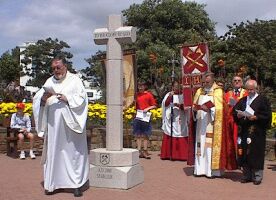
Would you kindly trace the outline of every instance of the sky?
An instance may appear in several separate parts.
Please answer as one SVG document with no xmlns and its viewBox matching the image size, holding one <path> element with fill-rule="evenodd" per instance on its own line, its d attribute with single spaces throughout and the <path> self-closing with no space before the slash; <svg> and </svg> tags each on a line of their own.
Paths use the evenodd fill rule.
<svg viewBox="0 0 276 200">
<path fill-rule="evenodd" d="M 92 36 L 93 31 L 97 28 L 103 28 L 107 26 L 107 16 L 111 14 L 121 14 L 121 10 L 128 9 L 133 3 L 141 4 L 144 0 L 46 0 L 0 0 L 0 56 L 5 52 L 14 48 L 20 45 L 24 42 L 35 42 L 40 39 L 45 39 L 49 37 L 53 39 L 57 38 L 68 43 L 71 48 L 69 50 L 74 56 L 72 60 L 75 69 L 82 69 L 90 65 L 83 59 L 88 58 L 99 50 L 105 50 L 105 46 L 101 46 L 95 45 Z M 229 1 L 217 0 L 195 0 L 195 2 L 202 4 L 206 4 L 205 8 L 211 20 L 216 23 L 216 31 L 218 35 L 222 35 L 228 30 L 227 25 L 233 25 L 233 23 L 237 23 L 249 21 L 254 21 L 257 19 L 267 20 L 276 19 L 276 0 L 233 0 Z"/>
</svg>

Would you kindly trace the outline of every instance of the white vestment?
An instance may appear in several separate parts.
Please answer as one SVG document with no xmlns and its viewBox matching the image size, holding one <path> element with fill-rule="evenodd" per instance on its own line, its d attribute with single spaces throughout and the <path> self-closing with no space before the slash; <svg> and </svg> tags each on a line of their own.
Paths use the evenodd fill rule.
<svg viewBox="0 0 276 200">
<path fill-rule="evenodd" d="M 42 162 L 44 165 L 44 188 L 50 192 L 51 192 L 59 188 L 79 188 L 88 180 L 89 170 L 88 151 L 87 147 L 86 128 L 86 123 L 88 108 L 88 102 L 87 95 L 81 80 L 75 75 L 67 71 L 66 77 L 62 80 L 57 80 L 51 77 L 45 82 L 44 87 L 51 88 L 57 93 L 65 95 L 68 100 L 68 104 L 62 101 L 59 101 L 56 95 L 50 97 L 47 101 L 47 106 L 40 106 L 42 96 L 45 90 L 42 87 L 36 94 L 33 100 L 33 111 L 37 133 L 44 131 L 44 145 L 43 149 Z M 43 113 L 47 115 L 46 120 L 46 127 L 43 127 L 44 120 Z M 47 109 L 45 113 L 43 109 Z"/>
<path fill-rule="evenodd" d="M 172 123 L 173 131 L 172 137 L 187 137 L 188 135 L 188 129 L 189 115 L 189 110 L 185 110 L 185 111 L 176 106 L 173 106 L 173 119 Z M 165 104 L 166 100 L 169 96 L 170 92 L 165 95 L 165 96 L 162 102 L 162 129 L 166 135 L 171 136 L 171 110 L 172 106 L 170 103 L 170 105 L 166 107 Z M 181 94 L 179 95 L 173 95 L 173 103 L 183 104 L 183 95 Z"/>
<path fill-rule="evenodd" d="M 197 123 L 196 126 L 196 134 L 195 155 L 195 159 L 194 174 L 197 175 L 205 175 L 209 177 L 214 176 L 220 176 L 220 171 L 218 170 L 212 170 L 211 168 L 212 150 L 212 138 L 206 137 L 207 132 L 208 133 L 214 133 L 213 131 L 213 127 L 212 122 L 214 121 L 215 115 L 215 107 L 212 107 L 210 112 L 206 112 L 202 110 L 198 110 L 196 116 Z M 204 95 L 200 95 L 197 103 L 198 105 L 202 105 L 207 102 L 211 100 L 214 104 L 214 100 L 213 96 Z"/>
</svg>

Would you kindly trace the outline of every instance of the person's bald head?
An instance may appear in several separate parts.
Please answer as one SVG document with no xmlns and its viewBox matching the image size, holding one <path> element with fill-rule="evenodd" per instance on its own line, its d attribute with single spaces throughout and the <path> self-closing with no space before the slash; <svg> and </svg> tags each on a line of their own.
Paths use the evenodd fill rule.
<svg viewBox="0 0 276 200">
<path fill-rule="evenodd" d="M 245 85 L 246 88 L 248 92 L 248 94 L 250 97 L 254 96 L 257 91 L 258 85 L 256 81 L 257 80 L 251 80 L 251 79 L 247 81 Z"/>
</svg>

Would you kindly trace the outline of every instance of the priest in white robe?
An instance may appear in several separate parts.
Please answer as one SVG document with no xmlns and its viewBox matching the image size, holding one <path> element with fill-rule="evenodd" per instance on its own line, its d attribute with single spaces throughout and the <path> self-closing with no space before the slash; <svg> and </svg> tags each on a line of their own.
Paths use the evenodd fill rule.
<svg viewBox="0 0 276 200">
<path fill-rule="evenodd" d="M 195 162 L 194 167 L 194 175 L 199 176 L 203 175 L 210 178 L 222 175 L 225 163 L 225 159 L 223 153 L 223 117 L 223 92 L 222 88 L 217 85 L 214 81 L 214 77 L 212 73 L 208 72 L 203 78 L 203 87 L 198 89 L 195 95 L 194 100 L 194 104 L 193 109 L 197 111 L 195 116 L 196 120 Z"/>
<path fill-rule="evenodd" d="M 52 194 L 56 189 L 65 188 L 70 188 L 74 189 L 74 196 L 77 197 L 82 196 L 82 192 L 81 187 L 88 181 L 89 167 L 86 131 L 86 123 L 88 108 L 88 99 L 83 85 L 81 79 L 67 70 L 66 61 L 62 58 L 58 57 L 53 59 L 51 65 L 54 75 L 48 79 L 40 90 L 36 94 L 33 100 L 33 110 L 35 121 L 37 131 L 39 135 L 44 137 L 44 144 L 42 158 L 42 162 L 44 166 L 44 182 L 45 194 Z"/>
</svg>

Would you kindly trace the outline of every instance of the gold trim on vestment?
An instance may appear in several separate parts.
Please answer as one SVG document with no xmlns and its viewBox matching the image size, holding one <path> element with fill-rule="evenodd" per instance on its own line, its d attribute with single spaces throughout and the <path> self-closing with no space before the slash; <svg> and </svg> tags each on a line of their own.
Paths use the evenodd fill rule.
<svg viewBox="0 0 276 200">
<path fill-rule="evenodd" d="M 220 162 L 221 152 L 223 125 L 222 127 L 223 121 L 223 92 L 222 88 L 217 85 L 214 83 L 212 87 L 212 88 L 208 94 L 209 96 L 213 96 L 215 107 L 215 116 L 213 130 L 213 136 L 212 145 L 211 147 L 210 141 L 208 141 L 206 147 L 210 147 L 212 148 L 212 152 L 211 169 L 214 170 L 220 169 Z M 197 104 L 199 97 L 199 96 L 203 94 L 203 89 L 199 88 L 194 96 L 193 104 Z"/>
<path fill-rule="evenodd" d="M 213 146 L 212 151 L 212 158 L 211 169 L 214 170 L 220 169 L 220 163 L 221 151 L 222 139 L 223 125 L 222 127 L 223 121 L 223 90 L 220 88 L 215 84 L 211 87 L 213 87 L 213 95 L 215 107 L 215 111 L 214 128 Z"/>
<path fill-rule="evenodd" d="M 199 88 L 196 92 L 193 99 L 193 104 L 197 105 L 198 103 L 199 96 L 200 96 L 202 92 L 202 88 Z"/>
</svg>

